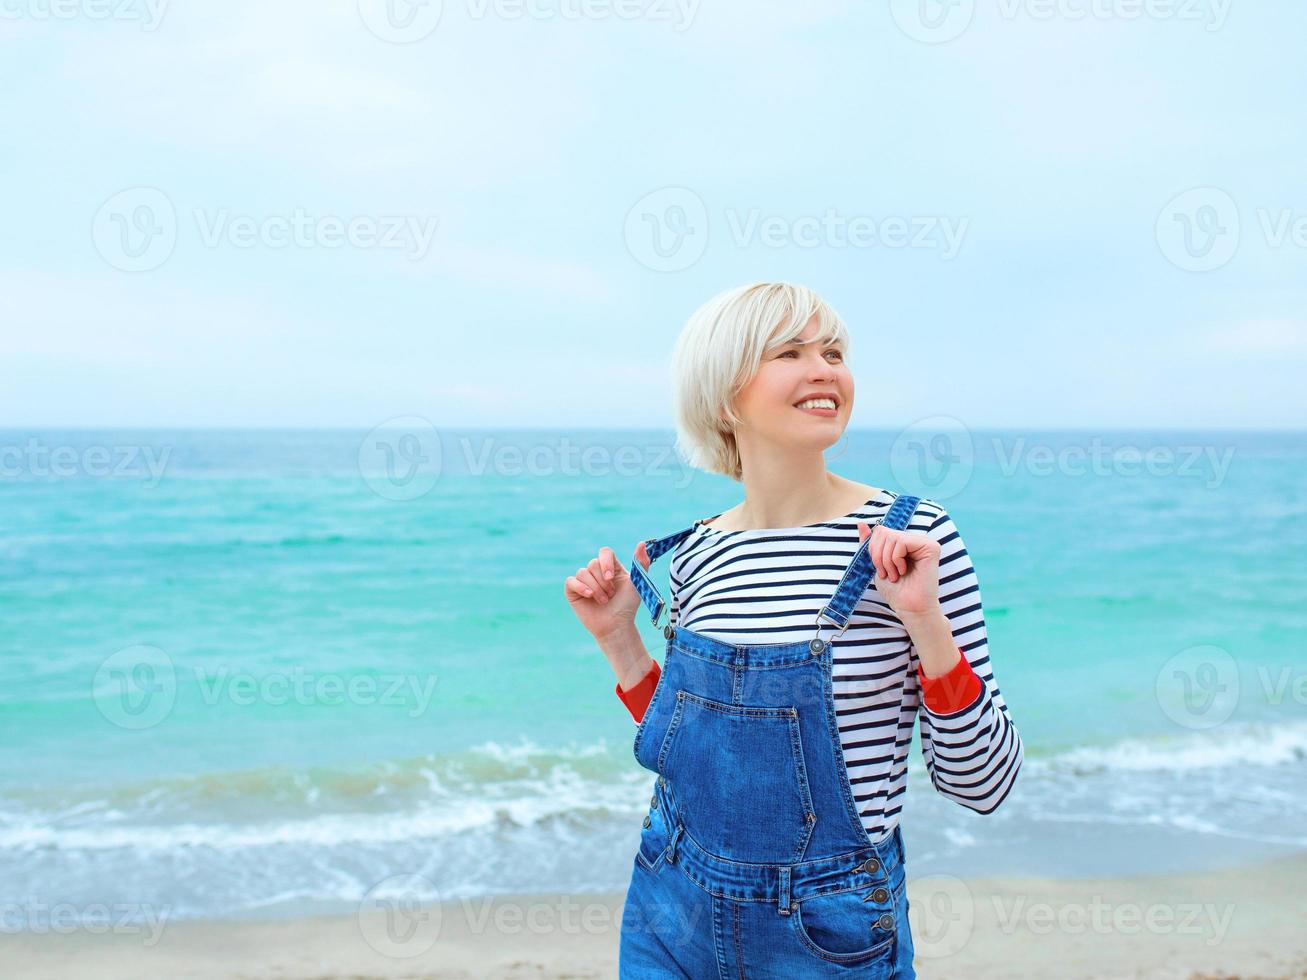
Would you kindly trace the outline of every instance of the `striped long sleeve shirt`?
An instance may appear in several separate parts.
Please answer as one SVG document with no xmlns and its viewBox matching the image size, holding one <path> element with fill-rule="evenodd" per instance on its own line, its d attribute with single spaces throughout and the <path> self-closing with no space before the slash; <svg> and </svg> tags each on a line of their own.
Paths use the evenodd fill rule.
<svg viewBox="0 0 1307 980">
<path fill-rule="evenodd" d="M 940 544 L 939 601 L 962 657 L 954 669 L 937 678 L 926 678 L 905 627 L 872 583 L 858 602 L 846 631 L 833 641 L 833 691 L 842 750 L 860 816 L 870 840 L 881 840 L 897 825 L 907 783 L 907 761 L 914 723 L 919 725 L 922 755 L 935 789 L 943 796 L 980 813 L 992 812 L 1009 794 L 1023 760 L 1022 742 L 993 675 L 978 579 L 963 540 L 944 506 L 923 497 L 905 530 L 927 534 Z M 671 622 L 724 641 L 737 644 L 799 642 L 812 638 L 817 612 L 827 603 L 860 543 L 858 522 L 871 524 L 883 517 L 897 495 L 884 489 L 855 512 L 837 520 L 796 528 L 717 531 L 703 522 L 671 553 Z M 615 690 L 639 722 L 661 674 L 657 664 L 630 691 Z"/>
</svg>

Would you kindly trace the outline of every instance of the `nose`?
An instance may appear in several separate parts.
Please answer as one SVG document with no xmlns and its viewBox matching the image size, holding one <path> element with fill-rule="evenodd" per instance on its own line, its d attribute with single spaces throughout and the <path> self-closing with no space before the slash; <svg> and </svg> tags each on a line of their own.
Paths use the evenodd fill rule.
<svg viewBox="0 0 1307 980">
<path fill-rule="evenodd" d="M 810 379 L 814 382 L 826 381 L 835 377 L 835 370 L 833 365 L 823 357 L 819 356 L 809 373 Z"/>
</svg>

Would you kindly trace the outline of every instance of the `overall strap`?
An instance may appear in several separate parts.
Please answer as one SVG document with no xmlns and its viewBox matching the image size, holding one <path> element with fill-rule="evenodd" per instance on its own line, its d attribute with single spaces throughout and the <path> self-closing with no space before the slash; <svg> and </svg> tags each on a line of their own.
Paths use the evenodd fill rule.
<svg viewBox="0 0 1307 980">
<path fill-rule="evenodd" d="M 861 544 L 841 579 L 832 598 L 817 616 L 819 622 L 823 617 L 839 626 L 842 633 L 847 627 L 853 610 L 877 572 L 869 555 L 870 535 Z M 908 524 L 921 498 L 901 493 L 893 502 L 886 514 L 878 523 L 892 530 L 903 530 Z"/>
<path fill-rule="evenodd" d="M 665 603 L 657 588 L 647 574 L 638 557 L 642 548 L 651 566 L 660 556 L 676 547 L 679 543 L 692 533 L 697 524 L 672 534 L 661 538 L 646 539 L 639 544 L 629 569 L 629 574 L 632 582 L 647 609 L 651 612 L 653 625 L 657 626 L 660 617 L 665 607 Z"/>
</svg>

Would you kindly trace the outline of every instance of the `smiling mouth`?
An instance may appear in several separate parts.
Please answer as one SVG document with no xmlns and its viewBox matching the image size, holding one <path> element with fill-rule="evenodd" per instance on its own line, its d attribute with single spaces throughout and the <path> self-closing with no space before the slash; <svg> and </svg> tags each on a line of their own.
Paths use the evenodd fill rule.
<svg viewBox="0 0 1307 980">
<path fill-rule="evenodd" d="M 795 404 L 796 408 L 809 414 L 832 417 L 837 414 L 837 403 L 834 399 L 826 397 L 809 398 Z"/>
</svg>

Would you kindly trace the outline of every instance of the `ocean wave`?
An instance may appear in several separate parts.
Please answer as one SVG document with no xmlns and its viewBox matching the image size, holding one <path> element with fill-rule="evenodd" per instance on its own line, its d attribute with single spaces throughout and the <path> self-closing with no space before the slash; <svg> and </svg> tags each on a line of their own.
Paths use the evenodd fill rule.
<svg viewBox="0 0 1307 980">
<path fill-rule="evenodd" d="M 549 748 L 524 739 L 512 745 L 491 741 L 456 753 L 423 756 L 352 768 L 292 770 L 274 767 L 192 775 L 108 786 L 0 795 L 0 851 L 64 850 L 94 852 L 127 848 L 147 854 L 197 848 L 228 852 L 298 844 L 315 848 L 479 836 L 505 839 L 525 831 L 540 831 L 555 840 L 635 817 L 645 809 L 652 774 L 632 763 L 625 749 L 602 742 Z M 1125 739 L 1105 745 L 1080 747 L 1024 762 L 1020 794 L 1045 816 L 1044 805 L 1068 799 L 1097 799 L 1104 813 L 1120 807 L 1139 813 L 1154 809 L 1158 778 L 1185 777 L 1195 797 L 1206 795 L 1236 768 L 1293 766 L 1307 761 L 1307 724 L 1248 724 L 1224 731 Z M 1245 805 L 1277 811 L 1294 803 L 1295 791 L 1268 786 L 1268 795 L 1242 800 Z M 924 767 L 915 763 L 909 770 L 915 793 L 930 791 Z"/>
<path fill-rule="evenodd" d="M 1183 734 L 1124 739 L 1107 745 L 1079 747 L 1044 758 L 1030 758 L 1024 763 L 1025 775 L 1052 772 L 1086 775 L 1107 772 L 1199 771 L 1246 766 L 1276 766 L 1307 762 L 1307 723 L 1246 723 L 1225 725 L 1215 730 L 1187 732 Z"/>
<path fill-rule="evenodd" d="M 297 771 L 273 768 L 201 774 L 99 788 L 78 798 L 75 791 L 0 795 L 0 849 L 58 848 L 100 850 L 128 847 L 151 853 L 194 846 L 227 850 L 299 843 L 322 845 L 435 838 L 469 832 L 557 825 L 564 830 L 613 816 L 628 816 L 642 808 L 652 775 L 632 765 L 618 765 L 613 749 L 604 743 L 554 748 L 527 741 L 511 745 L 489 742 L 463 752 L 380 763 L 370 767 Z"/>
</svg>

